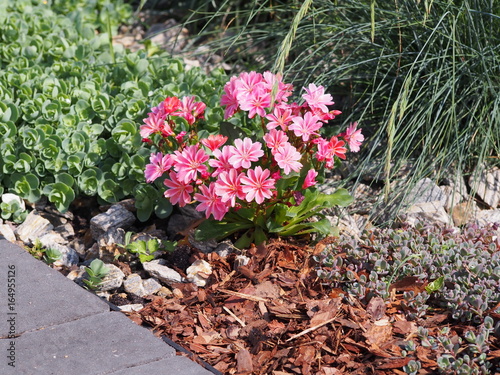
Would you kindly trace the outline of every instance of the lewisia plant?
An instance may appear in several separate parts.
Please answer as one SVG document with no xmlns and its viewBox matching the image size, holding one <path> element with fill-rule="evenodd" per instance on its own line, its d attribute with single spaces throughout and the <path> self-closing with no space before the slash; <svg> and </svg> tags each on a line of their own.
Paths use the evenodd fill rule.
<svg viewBox="0 0 500 375">
<path fill-rule="evenodd" d="M 320 213 L 325 207 L 346 206 L 353 200 L 346 190 L 340 189 L 333 194 L 327 195 L 318 192 L 315 187 L 321 174 L 346 158 L 347 151 L 357 152 L 364 138 L 356 123 L 352 124 L 342 133 L 327 139 L 319 134 L 323 125 L 341 113 L 327 107 L 333 104 L 331 95 L 325 93 L 324 87 L 311 84 L 304 91 L 302 104 L 287 102 L 293 91 L 292 85 L 283 83 L 280 76 L 270 73 L 245 72 L 231 78 L 224 88 L 220 103 L 225 109 L 224 116 L 226 121 L 241 112 L 258 124 L 258 130 L 248 136 L 234 137 L 235 132 L 225 134 L 211 134 L 201 138 L 197 130 L 197 123 L 202 122 L 206 105 L 192 97 L 168 97 L 150 112 L 139 130 L 144 141 L 153 144 L 158 151 L 151 154 L 149 163 L 145 169 L 146 182 L 161 180 L 165 197 L 181 207 L 196 203 L 196 210 L 203 212 L 208 220 L 198 227 L 196 236 L 199 240 L 211 238 L 221 239 L 235 233 L 239 235 L 236 244 L 240 248 L 264 242 L 271 233 L 283 236 L 317 232 L 325 235 L 333 233 L 331 225 Z M 315 220 L 309 220 L 315 215 L 319 217 Z"/>
</svg>

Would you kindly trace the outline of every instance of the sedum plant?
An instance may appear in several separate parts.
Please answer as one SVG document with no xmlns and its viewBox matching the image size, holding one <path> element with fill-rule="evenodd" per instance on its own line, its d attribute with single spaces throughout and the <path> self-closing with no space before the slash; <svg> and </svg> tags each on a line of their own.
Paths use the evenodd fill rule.
<svg viewBox="0 0 500 375">
<path fill-rule="evenodd" d="M 460 233 L 421 225 L 414 228 L 391 229 L 381 230 L 376 233 L 365 232 L 359 243 L 349 237 L 341 237 L 316 258 L 318 276 L 333 286 L 341 288 L 366 302 L 374 295 L 380 296 L 388 301 L 391 297 L 390 288 L 397 281 L 414 277 L 414 285 L 426 285 L 419 294 L 413 291 L 404 292 L 402 304 L 408 318 L 417 319 L 423 316 L 432 306 L 446 309 L 452 318 L 457 320 L 481 322 L 489 311 L 500 302 L 500 254 L 494 226 L 480 228 L 474 225 L 469 225 Z"/>
<path fill-rule="evenodd" d="M 302 104 L 288 102 L 294 87 L 281 81 L 281 76 L 268 73 L 249 72 L 234 76 L 224 87 L 221 104 L 225 106 L 225 123 L 213 134 L 209 134 L 209 127 L 200 127 L 198 123 L 204 118 L 206 103 L 196 101 L 195 97 L 168 97 L 151 111 L 139 130 L 146 142 L 152 144 L 157 152 L 153 152 L 145 171 L 146 180 L 163 189 L 164 195 L 171 203 L 183 206 L 195 202 L 197 211 L 204 212 L 207 220 L 199 226 L 196 235 L 198 240 L 213 238 L 221 239 L 237 232 L 243 233 L 236 243 L 236 247 L 246 247 L 252 242 L 259 244 L 265 241 L 270 233 L 283 236 L 298 235 L 314 232 L 326 235 L 333 233 L 330 222 L 319 213 L 326 207 L 345 206 L 353 200 L 345 189 L 340 189 L 330 195 L 319 193 L 315 188 L 318 175 L 340 163 L 348 150 L 357 152 L 364 138 L 355 122 L 343 132 L 330 138 L 322 138 L 320 131 L 324 124 L 341 113 L 327 107 L 333 104 L 331 95 L 325 94 L 324 87 L 311 84 L 305 90 Z M 314 215 L 319 216 L 319 221 L 310 220 Z"/>
<path fill-rule="evenodd" d="M 209 77 L 197 69 L 186 70 L 181 62 L 164 53 L 149 55 L 146 49 L 133 53 L 111 43 L 111 37 L 119 23 L 126 21 L 130 15 L 130 7 L 119 1 L 97 0 L 88 2 L 50 0 L 50 6 L 44 1 L 8 0 L 0 18 L 0 131 L 3 140 L 0 146 L 0 184 L 5 192 L 13 193 L 30 202 L 35 202 L 44 195 L 61 211 L 66 211 L 78 195 L 97 196 L 100 202 L 115 202 L 126 197 L 135 197 L 138 218 L 145 221 L 154 213 L 161 217 L 169 216 L 172 207 L 144 181 L 143 171 L 150 153 L 143 143 L 136 124 L 147 114 L 149 103 L 159 101 L 166 96 L 192 94 L 197 95 L 208 103 L 215 103 L 227 78 L 221 71 L 215 71 Z M 213 108 L 206 112 L 205 121 L 213 126 L 223 119 L 223 109 Z"/>
<path fill-rule="evenodd" d="M 102 284 L 103 280 L 109 272 L 109 268 L 105 265 L 103 261 L 99 259 L 94 259 L 87 268 L 85 266 L 85 270 L 89 278 L 84 279 L 83 281 L 88 288 L 93 290 L 98 289 L 100 284 Z"/>
</svg>

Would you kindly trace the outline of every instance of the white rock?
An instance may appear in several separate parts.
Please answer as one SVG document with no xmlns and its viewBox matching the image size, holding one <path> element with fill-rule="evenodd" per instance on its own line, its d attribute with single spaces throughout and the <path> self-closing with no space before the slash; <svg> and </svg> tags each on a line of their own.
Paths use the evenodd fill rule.
<svg viewBox="0 0 500 375">
<path fill-rule="evenodd" d="M 440 224 L 449 225 L 453 222 L 450 217 L 447 213 L 441 201 L 435 201 L 431 202 L 428 202 L 416 204 L 409 208 L 404 216 L 405 220 L 409 225 L 414 226 L 418 222 L 428 224 Z"/>
<path fill-rule="evenodd" d="M 472 192 L 476 192 L 486 204 L 493 208 L 498 207 L 500 202 L 500 168 L 495 168 L 487 170 L 483 168 L 478 172 L 473 173 L 469 180 L 469 184 L 471 188 Z"/>
<path fill-rule="evenodd" d="M 152 261 L 143 263 L 143 269 L 147 272 L 152 276 L 165 283 L 169 285 L 176 283 L 184 282 L 184 278 L 176 271 L 170 268 L 165 265 L 166 261 L 163 259 L 158 259 Z"/>
<path fill-rule="evenodd" d="M 208 279 L 212 273 L 212 268 L 210 264 L 204 260 L 198 259 L 189 266 L 186 271 L 186 277 L 188 281 L 193 283 L 198 286 L 202 287 L 206 285 Z"/>
<path fill-rule="evenodd" d="M 500 224 L 500 209 L 497 209 L 493 210 L 481 210 L 476 214 L 475 223 L 479 225 L 483 225 L 494 224 L 496 223 Z"/>
<path fill-rule="evenodd" d="M 113 290 L 119 288 L 122 284 L 125 276 L 121 269 L 116 266 L 112 264 L 104 264 L 109 269 L 109 273 L 103 278 L 101 283 L 98 288 L 101 291 L 108 291 Z"/>
<path fill-rule="evenodd" d="M 0 234 L 4 236 L 6 240 L 10 242 L 14 242 L 16 241 L 16 237 L 13 229 L 7 224 L 0 224 Z"/>
<path fill-rule="evenodd" d="M 127 304 L 125 305 L 117 306 L 120 311 L 123 312 L 137 312 L 143 309 L 145 307 L 141 304 Z"/>
<path fill-rule="evenodd" d="M 18 226 L 15 232 L 18 238 L 26 244 L 30 245 L 37 239 L 53 229 L 53 225 L 46 219 L 39 215 L 37 211 L 33 210 L 28 215 L 24 222 Z"/>
<path fill-rule="evenodd" d="M 136 295 L 140 297 L 145 297 L 149 295 L 153 294 L 163 287 L 156 280 L 152 278 L 144 280 L 137 274 L 131 274 L 124 280 L 123 285 L 126 292 L 132 294 Z"/>
<path fill-rule="evenodd" d="M 415 205 L 422 203 L 435 202 L 434 205 L 439 205 L 444 206 L 447 198 L 443 192 L 430 178 L 425 178 L 418 181 L 404 200 L 405 204 L 410 206 Z"/>
</svg>

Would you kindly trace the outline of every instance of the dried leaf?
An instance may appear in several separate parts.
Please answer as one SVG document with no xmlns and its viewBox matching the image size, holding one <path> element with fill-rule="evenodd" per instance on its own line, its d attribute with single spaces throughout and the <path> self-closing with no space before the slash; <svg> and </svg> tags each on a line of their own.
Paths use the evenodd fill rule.
<svg viewBox="0 0 500 375">
<path fill-rule="evenodd" d="M 253 372 L 253 368 L 252 357 L 249 351 L 245 349 L 241 349 L 236 355 L 237 369 L 237 373 L 240 374 L 245 374 Z"/>
</svg>

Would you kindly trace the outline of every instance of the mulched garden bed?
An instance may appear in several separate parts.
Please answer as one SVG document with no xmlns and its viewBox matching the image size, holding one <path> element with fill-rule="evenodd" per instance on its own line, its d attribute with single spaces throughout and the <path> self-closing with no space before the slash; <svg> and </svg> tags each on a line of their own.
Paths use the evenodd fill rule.
<svg viewBox="0 0 500 375">
<path fill-rule="evenodd" d="M 425 286 L 408 277 L 391 285 L 392 298 L 388 304 L 379 298 L 373 298 L 365 305 L 338 289 L 332 289 L 316 276 L 313 256 L 320 253 L 331 239 L 326 239 L 313 247 L 297 242 L 272 241 L 265 247 L 250 249 L 246 255 L 251 256 L 248 264 L 242 266 L 236 253 L 224 259 L 213 253 L 207 255 L 193 250 L 191 259 L 204 259 L 212 265 L 214 271 L 206 287 L 200 289 L 192 284 L 175 284 L 172 298 L 153 296 L 143 310 L 128 315 L 135 323 L 149 325 L 158 336 L 165 336 L 187 349 L 191 356 L 225 374 L 271 374 L 275 375 L 294 374 L 407 374 L 403 369 L 411 360 L 418 360 L 422 367 L 417 374 L 439 374 L 436 359 L 442 352 L 421 345 L 417 337 L 417 323 L 406 320 L 401 302 L 402 291 L 422 291 Z M 437 335 L 443 327 L 448 326 L 451 332 L 462 333 L 467 330 L 476 330 L 473 326 L 451 320 L 447 311 L 433 308 L 418 324 L 428 330 L 430 335 Z M 488 359 L 498 368 L 500 356 L 500 344 L 498 338 L 490 337 Z M 411 339 L 417 344 L 412 353 L 405 353 L 405 346 Z M 499 317 L 492 314 L 497 322 Z"/>
</svg>

